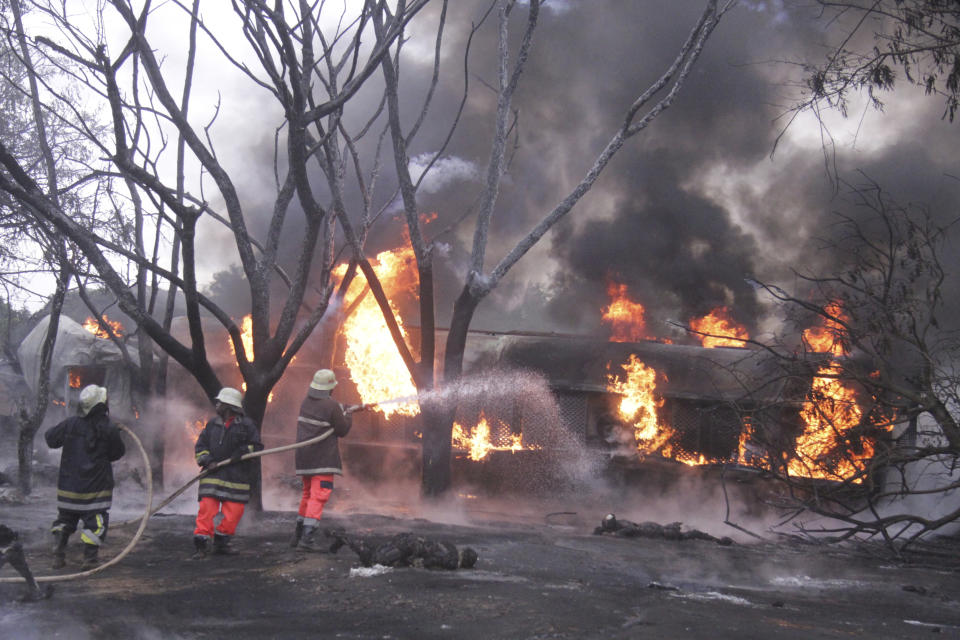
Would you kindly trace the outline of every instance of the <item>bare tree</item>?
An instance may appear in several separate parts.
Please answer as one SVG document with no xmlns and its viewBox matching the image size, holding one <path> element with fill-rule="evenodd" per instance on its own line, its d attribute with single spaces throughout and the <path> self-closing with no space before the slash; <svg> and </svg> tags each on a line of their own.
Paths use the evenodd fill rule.
<svg viewBox="0 0 960 640">
<path fill-rule="evenodd" d="M 829 52 L 825 61 L 804 63 L 807 93 L 800 108 L 836 108 L 846 115 L 851 94 L 865 90 L 873 106 L 879 109 L 883 107 L 882 92 L 893 90 L 898 82 L 898 71 L 903 74 L 899 80 L 922 87 L 927 93 L 942 97 L 945 106 L 943 117 L 952 122 L 958 108 L 960 95 L 960 7 L 951 0 L 817 0 L 832 32 L 839 34 L 839 42 Z"/>
<path fill-rule="evenodd" d="M 762 345 L 790 371 L 841 385 L 851 395 L 839 396 L 808 385 L 793 399 L 803 404 L 832 447 L 820 449 L 816 457 L 805 457 L 771 431 L 753 435 L 773 453 L 766 467 L 791 489 L 784 505 L 794 516 L 808 510 L 832 519 L 816 532 L 844 539 L 860 535 L 879 536 L 899 551 L 925 534 L 960 519 L 960 508 L 953 507 L 936 517 L 911 508 L 911 497 L 948 497 L 960 484 L 957 472 L 960 453 L 960 427 L 957 423 L 960 339 L 945 293 L 952 277 L 943 259 L 954 220 L 940 225 L 923 206 L 901 206 L 874 181 L 848 186 L 854 208 L 838 214 L 825 248 L 833 255 L 843 256 L 843 264 L 827 275 L 797 274 L 804 290 L 793 294 L 770 284 L 761 285 L 802 327 L 821 326 L 834 354 L 829 357 L 806 341 L 790 350 L 783 345 Z M 818 466 L 825 481 L 806 481 L 796 465 Z M 841 418 L 853 421 L 852 428 L 841 428 Z M 926 426 L 926 433 L 916 435 L 918 421 Z"/>
<path fill-rule="evenodd" d="M 401 3 L 392 13 L 384 3 L 366 2 L 356 15 L 329 16 L 330 11 L 304 3 L 291 7 L 260 2 L 233 3 L 231 17 L 216 11 L 213 21 L 205 22 L 200 3 L 172 3 L 190 27 L 185 66 L 175 71 L 156 54 L 151 3 L 138 8 L 120 0 L 107 3 L 91 30 L 57 3 L 34 3 L 34 9 L 58 32 L 33 34 L 34 51 L 54 64 L 73 64 L 87 103 L 96 104 L 111 124 L 111 135 L 98 137 L 87 114 L 75 112 L 67 124 L 97 150 L 100 158 L 87 163 L 87 174 L 68 188 L 81 189 L 97 175 L 120 177 L 127 192 L 103 194 L 113 206 L 101 215 L 119 215 L 128 222 L 129 242 L 102 237 L 77 222 L 43 191 L 8 147 L 0 147 L 0 188 L 18 201 L 38 223 L 55 228 L 77 248 L 103 283 L 117 296 L 120 308 L 137 323 L 141 333 L 189 371 L 212 398 L 222 385 L 209 361 L 201 321 L 204 313 L 216 318 L 231 335 L 240 372 L 247 385 L 246 410 L 257 419 L 262 418 L 269 393 L 325 311 L 331 290 L 330 270 L 334 256 L 334 234 L 344 176 L 343 162 L 336 158 L 344 108 L 370 78 L 390 45 L 426 2 Z M 215 104 L 212 119 L 199 122 L 187 111 L 194 88 L 193 67 L 202 40 L 193 34 L 202 34 L 208 63 L 217 56 L 253 89 L 273 99 L 277 107 L 274 200 L 267 220 L 249 216 L 246 197 L 217 148 Z M 228 229 L 250 291 L 254 353 L 245 351 L 237 321 L 201 292 L 197 274 L 200 228 L 209 219 Z M 146 278 L 162 281 L 166 289 L 183 293 L 190 334 L 184 343 L 170 332 L 170 309 L 158 320 L 148 298 L 130 291 L 131 285 L 142 288 Z M 309 164 L 316 162 L 327 172 L 329 206 L 311 179 Z M 365 43 L 374 14 L 381 16 L 384 32 L 369 46 Z M 299 233 L 301 240 L 295 252 L 281 252 L 282 233 Z M 63 98 L 56 85 L 46 84 L 44 98 L 51 106 Z M 121 36 L 105 27 L 109 17 L 118 18 L 126 31 Z M 139 276 L 132 282 L 116 264 L 133 264 Z M 106 42 L 120 37 L 120 47 L 113 51 Z M 172 252 L 168 260 L 159 255 L 161 249 Z"/>
<path fill-rule="evenodd" d="M 163 9 L 177 9 L 198 35 L 178 44 L 188 52 L 182 66 L 160 56 L 159 8 L 111 0 L 90 28 L 55 2 L 34 2 L 42 16 L 29 42 L 53 64 L 73 63 L 75 79 L 85 87 L 85 104 L 96 104 L 112 126 L 110 136 L 92 136 L 91 119 L 77 112 L 66 121 L 97 150 L 98 158 L 86 161 L 87 176 L 115 175 L 128 193 L 112 207 L 126 220 L 138 220 L 133 244 L 101 238 L 76 222 L 47 196 L 10 149 L 0 146 L 0 188 L 25 207 L 36 222 L 56 228 L 90 264 L 91 270 L 118 298 L 119 306 L 159 348 L 190 371 L 211 397 L 221 384 L 208 359 L 201 321 L 204 314 L 215 317 L 229 332 L 247 390 L 246 408 L 256 419 L 263 417 L 269 392 L 325 313 L 334 294 L 331 273 L 337 254 L 337 232 L 343 233 L 352 267 L 362 271 L 420 393 L 457 382 L 461 375 L 466 338 L 475 310 L 521 258 L 580 201 L 621 148 L 673 103 L 714 29 L 733 2 L 709 0 L 673 59 L 653 84 L 639 91 L 589 170 L 492 269 L 485 264 L 489 231 L 517 131 L 514 101 L 536 33 L 541 2 L 495 0 L 471 32 L 463 60 L 469 61 L 470 42 L 490 23 L 499 54 L 495 91 L 497 98 L 485 179 L 462 216 L 475 224 L 469 272 L 455 301 L 441 372 L 435 371 L 437 301 L 433 273 L 438 240 L 424 232 L 417 194 L 426 175 L 447 152 L 444 142 L 418 177 L 411 173 L 409 150 L 426 121 L 437 83 L 448 2 L 436 1 L 417 26 L 436 19 L 433 75 L 411 115 L 400 73 L 413 24 L 428 0 L 388 2 L 367 0 L 354 11 L 333 12 L 326 4 L 231 2 L 232 13 L 206 17 L 200 3 L 177 0 Z M 195 114 L 194 60 L 232 73 L 248 94 L 259 92 L 274 104 L 274 193 L 268 206 L 261 195 L 246 192 L 216 126 L 230 104 L 217 102 L 204 120 Z M 416 356 L 404 341 L 390 305 L 365 252 L 366 234 L 398 193 L 417 262 L 422 343 Z M 237 322 L 201 291 L 197 269 L 203 234 L 216 234 L 207 221 L 223 223 L 250 290 L 254 353 L 245 352 Z M 440 494 L 450 486 L 450 434 L 454 408 L 423 402 L 424 492 Z M 190 330 L 189 341 L 178 340 L 145 302 L 132 293 L 120 263 L 133 265 L 183 293 Z M 386 165 L 380 153 L 388 143 L 397 184 L 381 207 L 377 203 L 375 186 Z M 46 104 L 61 103 L 59 86 L 44 85 Z M 153 252 L 139 249 L 138 233 L 154 232 Z M 281 242 L 292 226 L 300 241 L 293 252 Z M 522 25 L 516 51 L 511 53 L 511 23 Z M 123 34 L 107 27 L 107 12 L 123 25 Z M 448 142 L 459 124 L 459 113 L 451 121 Z M 166 261 L 156 251 L 160 245 L 171 250 Z M 41 31 L 40 23 L 56 25 L 56 31 Z M 80 179 L 69 187 L 82 189 L 88 181 Z"/>
<path fill-rule="evenodd" d="M 473 242 L 468 273 L 457 298 L 452 303 L 452 320 L 445 344 L 442 373 L 434 370 L 436 346 L 435 319 L 439 302 L 434 293 L 433 261 L 437 251 L 436 237 L 431 238 L 425 229 L 418 203 L 418 190 L 426 173 L 443 156 L 443 148 L 433 155 L 426 171 L 416 178 L 410 172 L 408 150 L 422 123 L 426 108 L 411 118 L 413 125 L 404 129 L 399 90 L 399 54 L 382 58 L 381 67 L 385 83 L 391 140 L 406 224 L 417 261 L 421 332 L 419 359 L 405 343 L 385 295 L 366 259 L 360 258 L 360 267 L 371 287 L 420 395 L 423 418 L 423 490 L 428 496 L 443 493 L 450 485 L 451 428 L 456 407 L 448 403 L 431 402 L 427 392 L 435 386 L 453 387 L 461 377 L 468 330 L 478 305 L 492 292 L 512 268 L 555 224 L 571 212 L 626 142 L 640 132 L 673 103 L 714 28 L 733 3 L 709 1 L 685 42 L 679 43 L 676 57 L 653 84 L 638 93 L 634 102 L 626 106 L 620 126 L 614 131 L 605 147 L 599 150 L 591 168 L 556 206 L 542 216 L 492 269 L 485 264 L 491 222 L 496 211 L 501 182 L 508 173 L 510 143 L 517 137 L 515 96 L 522 79 L 538 23 L 541 2 L 534 0 L 525 5 L 505 0 L 494 0 L 489 6 L 498 51 L 495 112 L 489 135 L 490 149 L 484 179 L 475 199 L 476 207 L 465 206 L 464 219 L 473 220 Z M 521 24 L 515 51 L 511 51 L 511 23 Z M 475 24 L 467 45 L 479 33 L 487 16 Z M 378 32 L 383 32 L 386 26 L 375 22 Z"/>
</svg>

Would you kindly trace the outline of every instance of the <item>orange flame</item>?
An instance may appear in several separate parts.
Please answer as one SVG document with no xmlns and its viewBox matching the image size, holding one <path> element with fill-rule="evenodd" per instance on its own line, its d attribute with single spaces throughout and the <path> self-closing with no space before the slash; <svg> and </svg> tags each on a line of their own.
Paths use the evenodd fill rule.
<svg viewBox="0 0 960 640">
<path fill-rule="evenodd" d="M 466 429 L 458 422 L 454 422 L 451 438 L 451 444 L 453 448 L 467 450 L 469 459 L 475 461 L 482 461 L 493 451 L 507 451 L 516 452 L 524 449 L 531 450 L 540 449 L 537 445 L 524 446 L 522 440 L 522 434 L 512 434 L 508 436 L 509 444 L 502 446 L 493 445 L 490 426 L 483 412 L 481 410 L 479 422 L 474 427 Z M 501 428 L 507 428 L 504 423 L 500 422 Z"/>
<path fill-rule="evenodd" d="M 92 316 L 87 318 L 82 325 L 84 329 L 98 338 L 106 339 L 110 339 L 110 334 L 103 326 L 108 326 L 115 336 L 120 337 L 123 335 L 123 325 L 118 321 L 112 321 L 104 314 L 99 321 Z"/>
<path fill-rule="evenodd" d="M 763 468 L 768 466 L 767 462 L 761 450 L 754 441 L 756 430 L 756 426 L 752 416 L 746 415 L 741 417 L 741 429 L 738 444 L 737 462 L 742 465 Z"/>
<path fill-rule="evenodd" d="M 605 307 L 602 312 L 602 321 L 610 325 L 611 331 L 611 342 L 636 342 L 646 338 L 646 329 L 644 316 L 645 312 L 643 305 L 627 298 L 627 285 L 610 282 L 606 291 L 611 300 L 610 305 Z"/>
<path fill-rule="evenodd" d="M 198 420 L 191 422 L 187 422 L 185 425 L 185 429 L 195 443 L 198 439 L 200 434 L 203 430 L 205 426 L 205 422 L 202 420 Z"/>
<path fill-rule="evenodd" d="M 79 373 L 78 373 L 70 369 L 69 374 L 69 385 L 71 388 L 78 389 L 82 386 L 82 378 Z"/>
<path fill-rule="evenodd" d="M 357 307 L 343 323 L 342 332 L 345 338 L 345 363 L 364 403 L 374 403 L 396 398 L 415 397 L 417 392 L 408 370 L 399 354 L 376 301 L 372 295 L 368 295 L 366 279 L 358 276 L 351 284 L 346 297 L 345 306 L 350 306 L 360 298 Z M 417 283 L 413 249 L 408 246 L 379 253 L 372 266 L 391 302 L 400 296 L 413 294 Z M 404 403 L 389 403 L 375 408 L 388 418 L 393 414 L 412 416 L 419 414 L 419 404 L 415 401 Z M 335 273 L 341 277 L 346 273 L 346 265 L 340 265 Z M 406 336 L 402 321 L 397 313 L 397 319 L 402 335 Z"/>
<path fill-rule="evenodd" d="M 629 359 L 622 367 L 626 375 L 624 379 L 609 373 L 607 388 L 610 392 L 622 395 L 618 408 L 619 413 L 622 418 L 632 423 L 639 453 L 648 454 L 656 452 L 662 448 L 675 433 L 672 428 L 659 424 L 657 412 L 663 403 L 662 398 L 658 398 L 656 392 L 656 371 L 652 368 L 648 367 L 632 353 Z"/>
<path fill-rule="evenodd" d="M 824 307 L 824 311 L 831 317 L 821 317 L 821 323 L 817 326 L 808 328 L 803 331 L 803 340 L 810 350 L 819 353 L 828 353 L 838 356 L 846 355 L 846 349 L 843 342 L 844 327 L 841 323 L 849 321 L 849 317 L 844 313 L 839 301 L 832 301 Z"/>
<path fill-rule="evenodd" d="M 249 362 L 254 362 L 253 349 L 252 322 L 252 315 L 248 314 L 242 319 L 240 328 L 241 340 L 244 350 Z M 231 352 L 236 358 L 236 351 L 232 340 L 228 334 L 227 341 Z"/>
<path fill-rule="evenodd" d="M 865 419 L 855 388 L 841 380 L 842 367 L 837 361 L 819 367 L 801 412 L 805 425 L 804 430 L 796 440 L 796 457 L 788 461 L 788 472 L 791 476 L 840 480 L 853 478 L 853 482 L 860 483 L 862 479 L 853 477 L 863 470 L 875 451 L 875 442 L 872 437 L 860 435 L 854 432 Z M 814 352 L 830 354 L 835 357 L 844 356 L 847 352 L 843 339 L 845 330 L 843 324 L 850 319 L 843 311 L 839 301 L 832 301 L 823 308 L 830 317 L 824 317 L 819 325 L 803 330 L 803 342 Z M 874 427 L 886 430 L 890 428 L 890 417 L 878 415 L 872 422 Z"/>
<path fill-rule="evenodd" d="M 690 321 L 690 327 L 695 331 L 703 346 L 709 348 L 724 346 L 743 347 L 743 341 L 749 339 L 749 334 L 744 326 L 735 323 L 731 317 L 729 308 L 725 306 L 714 308 L 708 315 Z"/>
<path fill-rule="evenodd" d="M 789 460 L 788 471 L 791 476 L 840 480 L 851 477 L 863 469 L 863 463 L 873 456 L 875 444 L 868 438 L 859 438 L 861 445 L 859 454 L 850 450 L 847 433 L 860 425 L 863 415 L 854 390 L 837 378 L 841 372 L 840 365 L 833 363 L 820 367 L 800 414 L 806 426 L 796 442 L 796 458 Z"/>
</svg>

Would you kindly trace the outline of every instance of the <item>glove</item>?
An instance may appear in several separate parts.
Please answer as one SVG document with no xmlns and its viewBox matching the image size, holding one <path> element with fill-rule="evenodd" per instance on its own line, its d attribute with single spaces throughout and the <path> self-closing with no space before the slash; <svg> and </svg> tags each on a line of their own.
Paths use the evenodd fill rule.
<svg viewBox="0 0 960 640">
<path fill-rule="evenodd" d="M 240 461 L 242 457 L 245 453 L 243 450 L 239 450 L 232 455 L 230 459 L 230 463 L 235 463 Z"/>
<path fill-rule="evenodd" d="M 201 456 L 197 459 L 198 465 L 206 470 L 206 469 L 211 463 L 211 454 L 205 454 Z"/>
</svg>

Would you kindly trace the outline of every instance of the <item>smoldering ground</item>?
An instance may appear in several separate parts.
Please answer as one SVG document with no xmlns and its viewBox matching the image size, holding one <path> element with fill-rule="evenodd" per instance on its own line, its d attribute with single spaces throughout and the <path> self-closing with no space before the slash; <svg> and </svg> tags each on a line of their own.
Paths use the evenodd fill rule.
<svg viewBox="0 0 960 640">
<path fill-rule="evenodd" d="M 286 546 L 293 528 L 293 513 L 271 511 L 246 515 L 235 539 L 238 555 L 190 561 L 191 514 L 154 516 L 137 548 L 120 563 L 89 579 L 58 583 L 52 600 L 29 604 L 14 603 L 19 585 L 0 584 L 0 632 L 11 638 L 63 637 L 197 638 L 332 637 L 363 638 L 631 638 L 643 633 L 661 637 L 740 638 L 744 637 L 799 638 L 857 635 L 890 638 L 927 637 L 933 629 L 951 635 L 959 629 L 960 568 L 949 546 L 929 546 L 896 563 L 848 548 L 762 543 L 723 546 L 704 540 L 631 539 L 592 535 L 592 531 L 610 505 L 626 517 L 695 520 L 697 511 L 709 522 L 716 518 L 717 496 L 696 482 L 678 483 L 675 490 L 687 498 L 639 492 L 594 502 L 573 499 L 453 497 L 444 505 L 419 506 L 403 485 L 363 488 L 347 475 L 339 484 L 322 523 L 372 539 L 405 531 L 475 549 L 480 557 L 475 569 L 446 572 L 412 568 L 386 568 L 360 573 L 358 557 L 345 549 L 336 554 L 302 554 Z M 46 524 L 55 504 L 51 496 L 31 504 L 4 507 L 4 519 L 17 519 L 37 575 L 47 575 Z M 115 552 L 129 540 L 131 532 L 119 526 L 111 532 L 106 551 Z M 134 515 L 117 507 L 115 521 Z M 71 551 L 69 561 L 79 560 L 79 552 Z"/>
<path fill-rule="evenodd" d="M 0 583 L 0 628 L 6 637 L 245 638 L 279 637 L 510 638 L 628 638 L 645 631 L 663 637 L 738 638 L 753 634 L 786 639 L 854 632 L 881 637 L 911 637 L 934 628 L 950 633 L 959 628 L 960 567 L 948 547 L 930 544 L 895 562 L 851 548 L 760 542 L 723 522 L 729 520 L 762 532 L 771 520 L 759 487 L 745 481 L 722 486 L 714 475 L 679 464 L 628 478 L 606 478 L 591 461 L 560 449 L 550 451 L 562 465 L 535 466 L 549 477 L 567 468 L 566 482 L 518 482 L 531 472 L 517 452 L 513 483 L 492 494 L 484 474 L 508 467 L 513 454 L 502 450 L 500 467 L 460 459 L 454 463 L 473 469 L 472 482 L 458 485 L 444 502 L 420 500 L 418 478 L 391 464 L 376 478 L 352 471 L 349 458 L 322 519 L 324 525 L 375 541 L 403 531 L 476 549 L 480 559 L 474 569 L 447 572 L 413 568 L 383 568 L 363 574 L 357 556 L 345 548 L 336 554 L 308 554 L 289 549 L 298 492 L 291 473 L 264 476 L 268 511 L 246 513 L 235 538 L 237 555 L 190 561 L 195 497 L 189 494 L 152 518 L 136 548 L 117 565 L 87 579 L 58 583 L 52 600 L 27 605 L 14 602 L 19 585 Z M 56 508 L 52 479 L 25 502 L 3 505 L 3 519 L 19 528 L 36 574 L 48 576 L 47 528 Z M 635 521 L 676 522 L 717 535 L 733 535 L 738 543 L 727 547 L 705 540 L 626 539 L 592 534 L 607 512 Z M 518 394 L 549 417 L 557 417 L 552 397 L 539 376 L 502 374 L 489 381 L 469 381 L 452 395 L 463 401 L 478 392 L 491 408 Z M 132 539 L 134 522 L 146 505 L 144 489 L 121 472 L 104 559 L 109 559 Z M 80 561 L 76 544 L 68 553 L 68 563 Z M 559 419 L 554 439 L 564 442 Z"/>
</svg>

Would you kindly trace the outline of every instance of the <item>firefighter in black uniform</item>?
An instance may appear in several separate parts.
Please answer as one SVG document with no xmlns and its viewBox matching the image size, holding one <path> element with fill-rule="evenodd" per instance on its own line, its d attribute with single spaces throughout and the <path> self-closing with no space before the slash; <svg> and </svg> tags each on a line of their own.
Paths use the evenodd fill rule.
<svg viewBox="0 0 960 640">
<path fill-rule="evenodd" d="M 194 533 L 195 559 L 203 559 L 208 552 L 212 537 L 214 554 L 231 554 L 230 542 L 250 498 L 256 470 L 251 461 L 241 461 L 242 455 L 263 449 L 258 428 L 252 419 L 246 416 L 242 406 L 243 398 L 241 392 L 235 388 L 223 387 L 214 400 L 217 415 L 206 423 L 195 444 L 195 460 L 208 473 L 199 480 L 198 496 L 199 504 Z M 214 469 L 217 463 L 231 460 L 231 464 Z M 215 527 L 214 520 L 219 512 L 223 518 Z"/>
<path fill-rule="evenodd" d="M 78 415 L 68 418 L 45 432 L 45 441 L 50 448 L 62 448 L 57 489 L 58 516 L 50 529 L 55 541 L 53 568 L 62 568 L 66 565 L 65 555 L 68 539 L 77 529 L 79 523 L 83 522 L 80 532 L 84 550 L 82 568 L 86 570 L 97 565 L 99 548 L 106 538 L 114 483 L 112 463 L 124 456 L 125 448 L 118 427 L 110 421 L 106 387 L 90 385 L 82 390 L 79 397 Z"/>
</svg>

